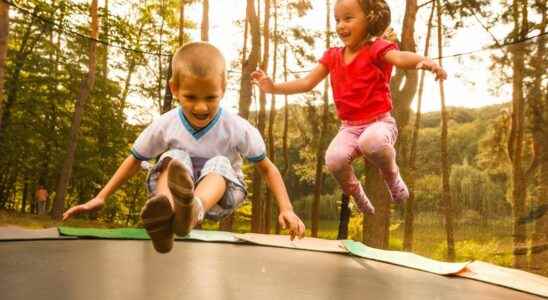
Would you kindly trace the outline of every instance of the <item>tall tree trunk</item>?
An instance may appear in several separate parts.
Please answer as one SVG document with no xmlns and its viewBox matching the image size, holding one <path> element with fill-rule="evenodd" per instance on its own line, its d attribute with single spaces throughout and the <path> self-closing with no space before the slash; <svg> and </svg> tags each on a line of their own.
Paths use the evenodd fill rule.
<svg viewBox="0 0 548 300">
<path fill-rule="evenodd" d="M 425 73 L 424 69 L 421 73 L 419 87 L 417 103 L 417 108 L 415 116 L 415 121 L 411 144 L 409 159 L 409 174 L 407 182 L 410 190 L 410 196 L 406 203 L 405 210 L 404 240 L 403 245 L 404 250 L 408 251 L 412 251 L 413 247 L 414 220 L 415 206 L 415 179 L 417 175 L 416 164 L 416 151 L 418 143 L 418 137 L 420 129 L 421 119 L 421 111 L 424 82 Z M 435 7 L 436 2 L 432 2 L 432 7 L 427 26 L 427 34 L 425 42 L 424 55 L 426 57 L 428 56 L 430 43 L 432 24 Z"/>
<path fill-rule="evenodd" d="M 60 219 L 64 209 L 64 202 L 68 183 L 71 176 L 80 129 L 81 120 L 84 112 L 85 105 L 95 84 L 96 58 L 96 51 L 97 45 L 96 41 L 98 36 L 98 24 L 99 22 L 97 12 L 97 0 L 92 0 L 90 5 L 91 25 L 91 36 L 89 54 L 88 74 L 81 84 L 79 94 L 76 100 L 75 109 L 71 129 L 69 144 L 67 151 L 67 155 L 65 159 L 56 190 L 56 195 L 52 211 L 52 217 L 56 219 Z"/>
<path fill-rule="evenodd" d="M 185 4 L 185 0 L 180 0 L 179 20 L 178 42 L 178 45 L 179 47 L 183 45 L 184 43 L 184 19 L 185 21 L 184 14 Z"/>
<path fill-rule="evenodd" d="M 542 16 L 540 31 L 541 36 L 537 39 L 537 49 L 536 58 L 534 62 L 535 74 L 532 96 L 530 100 L 533 114 L 533 137 L 535 145 L 537 160 L 539 165 L 536 177 L 538 183 L 535 207 L 538 209 L 544 209 L 544 214 L 536 220 L 532 237 L 532 241 L 530 267 L 535 270 L 548 270 L 548 198 L 545 196 L 548 195 L 548 132 L 547 128 L 548 112 L 548 107 L 546 91 L 542 86 L 542 80 L 545 75 L 546 61 L 547 59 L 545 55 L 546 39 L 544 35 L 546 31 L 546 0 L 539 2 Z"/>
<path fill-rule="evenodd" d="M 266 211 L 265 202 L 262 197 L 262 178 L 257 169 L 255 169 L 253 179 L 253 205 L 257 214 L 253 214 L 252 218 L 255 218 L 255 232 L 265 233 L 265 219 Z M 265 9 L 264 13 L 263 36 L 264 45 L 263 48 L 263 55 L 261 63 L 261 69 L 267 72 L 268 67 L 270 36 L 269 24 L 270 16 L 270 0 L 265 0 L 264 5 Z M 265 110 L 266 102 L 266 94 L 261 90 L 259 97 L 259 107 L 257 128 L 263 137 L 265 136 L 266 114 Z"/>
<path fill-rule="evenodd" d="M 364 240 L 373 245 L 384 248 L 388 247 L 390 216 L 390 199 L 383 180 L 380 178 L 378 170 L 371 166 L 367 166 L 365 188 L 372 202 L 376 209 L 376 214 L 372 217 L 364 217 L 364 232 L 363 230 Z M 398 123 L 399 133 L 397 146 L 400 168 L 405 175 L 406 171 L 404 157 L 406 152 L 404 148 L 407 135 L 405 129 L 409 120 L 410 109 L 410 105 L 416 92 L 418 78 L 416 70 L 406 70 L 396 69 L 396 73 L 390 84 L 391 92 L 393 100 L 393 113 Z M 403 50 L 415 52 L 416 48 L 414 40 L 414 29 L 417 11 L 417 0 L 406 0 L 405 13 L 402 27 L 402 31 L 400 47 Z"/>
<path fill-rule="evenodd" d="M 172 75 L 172 67 L 171 63 L 172 59 L 172 55 L 170 55 L 168 59 L 168 67 L 165 81 L 164 94 L 164 98 L 161 110 L 161 113 L 165 113 L 172 109 L 172 104 L 173 96 L 171 92 L 171 90 L 169 86 L 169 81 Z"/>
<path fill-rule="evenodd" d="M 448 117 L 445 102 L 444 83 L 440 79 L 439 84 L 441 104 L 441 115 L 442 119 L 441 130 L 441 158 L 442 180 L 442 209 L 445 219 L 445 223 L 447 247 L 447 258 L 450 262 L 455 260 L 454 230 L 453 223 L 453 211 L 449 181 L 449 172 L 450 168 L 448 160 L 448 148 L 447 144 L 448 126 Z M 439 66 L 442 66 L 442 59 L 443 55 L 442 50 L 443 46 L 442 35 L 443 26 L 442 19 L 442 8 L 440 4 L 440 0 L 436 0 L 438 28 L 437 32 L 438 36 L 438 54 L 440 58 Z"/>
<path fill-rule="evenodd" d="M 0 4 L 0 128 L 2 128 L 2 120 L 4 105 L 4 96 L 5 92 L 4 88 L 5 78 L 5 62 L 7 55 L 8 46 L 9 26 L 9 5 L 5 2 L 1 1 Z"/>
<path fill-rule="evenodd" d="M 284 162 L 283 167 L 284 165 L 282 172 L 283 178 L 287 178 L 289 171 L 289 165 L 288 142 L 288 129 L 289 113 L 288 96 L 284 94 L 284 115 L 283 136 L 282 140 L 283 146 L 283 158 Z M 283 55 L 283 70 L 284 81 L 285 83 L 288 79 L 287 52 L 287 45 L 285 45 Z M 276 222 L 276 234 L 279 234 L 281 232 L 281 228 L 279 222 Z"/>
<path fill-rule="evenodd" d="M 271 101 L 269 118 L 268 135 L 268 155 L 271 161 L 275 164 L 275 146 L 274 127 L 276 115 L 276 95 L 272 93 L 271 97 Z M 272 4 L 274 8 L 274 33 L 273 38 L 274 42 L 273 55 L 273 66 L 272 77 L 275 81 L 277 74 L 277 62 L 278 40 L 278 19 L 277 0 L 273 0 Z M 265 207 L 265 233 L 271 233 L 272 213 L 272 195 L 269 189 L 267 192 Z"/>
<path fill-rule="evenodd" d="M 128 62 L 128 69 L 124 83 L 124 85 L 120 102 L 120 114 L 123 114 L 126 104 L 131 84 L 131 80 L 136 68 L 136 59 L 129 53 Z M 135 48 L 139 48 L 142 34 L 144 27 L 145 22 L 141 22 L 138 30 L 137 39 L 135 42 Z"/>
<path fill-rule="evenodd" d="M 327 133 L 329 108 L 329 84 L 327 79 L 324 80 L 323 103 L 323 111 L 321 128 L 319 131 L 318 143 L 316 151 L 315 182 L 314 191 L 314 195 L 311 214 L 311 233 L 312 237 L 318 237 L 320 214 L 320 199 L 324 176 L 323 176 L 325 137 Z M 331 21 L 331 8 L 330 1 L 326 0 L 326 29 L 325 33 L 326 37 L 325 49 L 329 49 L 331 45 L 330 41 Z"/>
<path fill-rule="evenodd" d="M 204 41 L 209 41 L 209 0 L 203 0 L 202 18 L 201 27 L 201 40 Z"/>
<path fill-rule="evenodd" d="M 110 28 L 109 27 L 109 0 L 104 0 L 104 11 L 105 11 L 103 19 L 104 36 L 104 40 L 108 43 L 104 45 L 103 62 L 102 61 L 103 67 L 103 74 L 102 74 L 104 79 L 107 80 L 108 76 L 109 67 L 108 64 L 108 60 L 109 48 L 108 50 L 109 36 L 110 38 L 109 32 Z"/>
<path fill-rule="evenodd" d="M 254 0 L 247 0 L 246 17 L 249 24 L 249 28 L 251 32 L 251 50 L 249 55 L 243 66 L 242 78 L 240 85 L 240 90 L 239 109 L 240 115 L 247 120 L 249 116 L 249 109 L 251 104 L 252 88 L 252 84 L 250 75 L 256 68 L 259 60 L 260 50 L 260 37 L 259 26 L 260 28 L 258 17 L 255 11 Z"/>
<path fill-rule="evenodd" d="M 512 193 L 513 203 L 513 237 L 514 257 L 513 266 L 516 268 L 525 268 L 527 263 L 526 228 L 524 224 L 518 221 L 525 215 L 526 184 L 522 168 L 523 150 L 523 144 L 525 113 L 523 90 L 525 66 L 524 65 L 524 52 L 521 45 L 510 45 L 510 52 L 512 53 L 513 75 L 512 108 L 512 131 L 513 133 L 509 142 L 510 147 L 509 152 L 512 162 L 512 177 L 513 189 Z M 519 5 L 521 1 L 513 1 L 512 11 L 514 24 L 513 39 L 518 40 L 524 38 L 527 32 L 520 19 L 527 17 L 526 10 L 526 1 L 522 12 Z"/>
</svg>

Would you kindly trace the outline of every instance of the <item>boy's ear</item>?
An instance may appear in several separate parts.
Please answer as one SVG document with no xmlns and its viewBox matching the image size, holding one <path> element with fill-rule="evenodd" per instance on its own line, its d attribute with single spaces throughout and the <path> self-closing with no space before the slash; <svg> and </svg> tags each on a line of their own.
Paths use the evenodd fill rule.
<svg viewBox="0 0 548 300">
<path fill-rule="evenodd" d="M 178 90 L 178 86 L 177 85 L 173 80 L 169 80 L 169 85 L 171 93 L 174 96 L 176 96 Z"/>
</svg>

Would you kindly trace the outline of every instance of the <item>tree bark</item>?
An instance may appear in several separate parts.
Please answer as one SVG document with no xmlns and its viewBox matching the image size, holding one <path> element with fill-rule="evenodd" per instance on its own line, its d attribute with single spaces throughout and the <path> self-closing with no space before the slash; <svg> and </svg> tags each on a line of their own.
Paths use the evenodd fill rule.
<svg viewBox="0 0 548 300">
<path fill-rule="evenodd" d="M 440 80 L 439 84 L 441 104 L 441 115 L 442 119 L 441 130 L 441 157 L 442 179 L 442 209 L 445 219 L 446 238 L 447 246 L 447 258 L 450 262 L 455 260 L 454 230 L 453 219 L 453 210 L 449 182 L 449 170 L 447 138 L 448 132 L 448 117 L 445 103 L 444 82 Z M 438 54 L 440 58 L 439 64 L 442 66 L 442 59 L 443 55 L 442 51 L 443 45 L 442 32 L 443 28 L 442 17 L 442 8 L 440 4 L 440 0 L 436 0 L 438 28 L 437 32 L 438 36 Z"/>
<path fill-rule="evenodd" d="M 329 102 L 329 84 L 327 78 L 324 81 L 323 101 L 322 124 L 319 133 L 316 155 L 315 183 L 314 190 L 314 195 L 311 216 L 311 233 L 312 237 L 318 237 L 320 216 L 320 200 L 324 176 L 323 175 L 325 139 L 328 127 Z M 325 33 L 326 37 L 325 49 L 329 49 L 331 45 L 330 39 L 331 23 L 331 8 L 330 1 L 326 0 L 326 29 Z"/>
<path fill-rule="evenodd" d="M 251 32 L 251 51 L 243 67 L 242 77 L 240 85 L 240 90 L 239 109 L 240 115 L 247 120 L 249 116 L 249 109 L 251 104 L 252 88 L 252 84 L 250 75 L 256 68 L 259 60 L 260 50 L 260 41 L 259 22 L 258 17 L 255 11 L 254 0 L 247 0 L 246 17 L 249 24 L 249 28 Z"/>
<path fill-rule="evenodd" d="M 5 62 L 7 55 L 8 46 L 9 28 L 9 5 L 5 2 L 1 1 L 0 4 L 0 128 L 2 128 L 2 120 L 5 98 L 4 100 L 5 89 L 4 91 L 5 75 L 6 66 Z"/>
<path fill-rule="evenodd" d="M 184 19 L 185 0 L 180 0 L 179 20 L 178 42 L 179 47 L 183 45 L 184 43 L 184 23 L 185 17 Z"/>
<path fill-rule="evenodd" d="M 201 27 L 201 40 L 204 41 L 209 41 L 209 0 L 203 0 L 202 18 Z"/>
<path fill-rule="evenodd" d="M 411 145 L 410 153 L 408 161 L 409 165 L 409 176 L 407 181 L 410 192 L 410 196 L 406 203 L 405 209 L 404 236 L 403 248 L 407 251 L 412 251 L 413 247 L 414 220 L 415 206 L 415 193 L 414 189 L 415 185 L 415 178 L 417 177 L 416 162 L 416 151 L 418 143 L 418 137 L 420 129 L 421 119 L 421 111 L 425 72 L 424 69 L 421 73 L 419 87 L 417 103 L 417 110 L 415 116 L 415 121 Z M 432 24 L 435 7 L 435 2 L 432 2 L 432 7 L 427 26 L 427 33 L 425 42 L 424 55 L 426 57 L 428 56 L 430 43 Z"/>
<path fill-rule="evenodd" d="M 539 2 L 542 16 L 540 31 L 541 35 L 538 39 L 537 44 L 537 51 L 536 58 L 534 62 L 535 74 L 532 97 L 530 98 L 533 114 L 533 137 L 538 158 L 539 164 L 539 169 L 536 174 L 538 186 L 535 204 L 537 209 L 545 209 L 544 214 L 536 220 L 532 237 L 532 241 L 530 265 L 532 269 L 537 271 L 548 270 L 548 200 L 546 196 L 548 193 L 548 132 L 546 123 L 548 116 L 548 108 L 546 92 L 542 87 L 542 80 L 545 75 L 546 61 L 545 53 L 546 41 L 545 35 L 546 25 L 546 0 Z"/>
<path fill-rule="evenodd" d="M 65 159 L 56 190 L 56 195 L 52 211 L 52 217 L 55 219 L 61 219 L 64 208 L 64 203 L 67 187 L 70 180 L 80 131 L 81 120 L 84 112 L 85 105 L 95 84 L 96 56 L 97 45 L 96 40 L 98 36 L 98 24 L 99 22 L 97 12 L 97 0 L 92 0 L 90 5 L 91 25 L 91 36 L 89 53 L 88 74 L 81 84 L 79 94 L 77 98 L 73 118 L 67 155 Z"/>
</svg>

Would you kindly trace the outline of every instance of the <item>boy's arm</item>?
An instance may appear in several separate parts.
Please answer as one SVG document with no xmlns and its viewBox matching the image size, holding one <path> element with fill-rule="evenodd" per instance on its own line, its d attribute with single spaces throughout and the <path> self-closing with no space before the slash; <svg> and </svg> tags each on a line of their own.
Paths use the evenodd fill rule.
<svg viewBox="0 0 548 300">
<path fill-rule="evenodd" d="M 280 213 L 278 220 L 284 229 L 288 229 L 292 240 L 297 236 L 301 238 L 304 237 L 305 230 L 305 226 L 298 216 L 294 213 L 293 208 L 289 200 L 289 197 L 281 176 L 275 165 L 267 158 L 266 158 L 256 164 L 256 166 L 265 179 L 268 186 L 276 198 Z"/>
<path fill-rule="evenodd" d="M 394 50 L 390 50 L 384 55 L 383 60 L 399 68 L 404 69 L 423 69 L 428 70 L 432 72 L 436 75 L 436 80 L 445 80 L 447 76 L 446 72 L 435 62 L 429 59 L 415 53 L 407 51 Z"/>
<path fill-rule="evenodd" d="M 108 182 L 95 198 L 83 204 L 72 207 L 63 214 L 63 221 L 68 219 L 78 214 L 86 212 L 94 211 L 101 208 L 104 204 L 107 198 L 119 188 L 123 184 L 140 170 L 140 161 L 133 157 L 133 155 L 129 155 L 120 166 Z"/>
<path fill-rule="evenodd" d="M 320 63 L 318 63 L 305 77 L 294 80 L 281 83 L 274 83 L 271 78 L 266 75 L 263 70 L 256 70 L 251 75 L 254 81 L 261 89 L 263 91 L 267 93 L 278 94 L 293 94 L 307 92 L 311 90 L 322 80 L 327 76 L 329 72 L 326 66 Z"/>
</svg>

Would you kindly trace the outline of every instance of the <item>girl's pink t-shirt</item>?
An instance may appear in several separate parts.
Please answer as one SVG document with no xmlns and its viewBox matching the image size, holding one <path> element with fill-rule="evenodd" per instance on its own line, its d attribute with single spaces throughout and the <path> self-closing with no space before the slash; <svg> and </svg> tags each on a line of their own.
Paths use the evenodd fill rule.
<svg viewBox="0 0 548 300">
<path fill-rule="evenodd" d="M 345 66 L 343 55 L 345 48 L 337 47 L 328 49 L 319 62 L 327 67 L 329 71 L 335 105 L 340 119 L 346 121 L 369 121 L 384 113 L 391 111 L 392 105 L 389 83 L 393 67 L 392 65 L 383 61 L 382 57 L 390 50 L 398 48 L 396 44 L 379 38 L 374 41 L 366 44 L 359 51 L 352 62 Z"/>
</svg>

